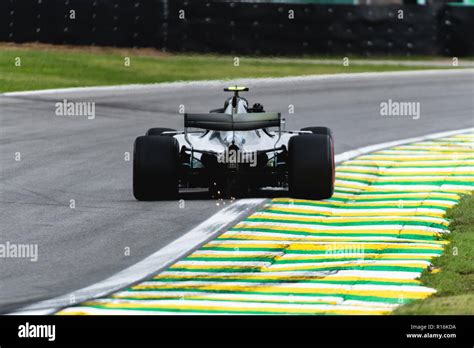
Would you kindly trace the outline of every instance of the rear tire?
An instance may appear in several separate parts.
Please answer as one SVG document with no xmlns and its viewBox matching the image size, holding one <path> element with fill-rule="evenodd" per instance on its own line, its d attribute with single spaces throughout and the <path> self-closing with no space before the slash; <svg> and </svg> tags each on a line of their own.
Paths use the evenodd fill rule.
<svg viewBox="0 0 474 348">
<path fill-rule="evenodd" d="M 147 136 L 156 135 L 162 135 L 163 132 L 172 131 L 176 131 L 175 129 L 167 128 L 150 128 L 146 133 Z"/>
<path fill-rule="evenodd" d="M 333 142 L 331 136 L 320 134 L 301 134 L 290 139 L 289 144 L 288 179 L 290 197 L 319 200 L 320 199 L 328 199 L 333 195 L 335 174 Z"/>
<path fill-rule="evenodd" d="M 151 201 L 158 200 L 175 199 L 178 194 L 178 142 L 172 137 L 146 136 L 140 136 L 135 141 L 134 147 L 133 170 L 133 192 L 136 199 L 142 201 Z"/>
<path fill-rule="evenodd" d="M 300 129 L 303 131 L 309 131 L 315 134 L 327 135 L 332 137 L 332 133 L 330 129 L 327 127 L 323 127 L 320 126 L 316 127 L 307 127 Z"/>
</svg>

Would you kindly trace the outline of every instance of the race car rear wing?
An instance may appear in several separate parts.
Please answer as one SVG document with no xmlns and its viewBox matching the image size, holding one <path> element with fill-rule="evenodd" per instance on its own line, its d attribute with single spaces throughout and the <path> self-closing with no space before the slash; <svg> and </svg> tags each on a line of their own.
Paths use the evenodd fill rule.
<svg viewBox="0 0 474 348">
<path fill-rule="evenodd" d="M 281 127 L 281 113 L 271 112 L 268 113 L 248 113 L 231 115 L 223 113 L 191 114 L 186 113 L 184 116 L 184 128 L 200 128 L 209 130 L 226 131 L 242 131 L 273 127 Z"/>
</svg>

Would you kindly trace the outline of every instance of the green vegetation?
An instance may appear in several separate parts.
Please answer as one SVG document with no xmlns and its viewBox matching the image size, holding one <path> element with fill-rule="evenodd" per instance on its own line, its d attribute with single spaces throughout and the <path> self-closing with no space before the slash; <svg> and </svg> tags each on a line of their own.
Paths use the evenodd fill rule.
<svg viewBox="0 0 474 348">
<path fill-rule="evenodd" d="M 451 233 L 448 238 L 450 242 L 442 256 L 434 260 L 434 267 L 440 271 L 435 273 L 426 271 L 421 275 L 421 280 L 424 285 L 437 289 L 437 293 L 427 299 L 413 302 L 398 308 L 393 314 L 413 315 L 411 314 L 425 315 L 474 314 L 474 195 L 464 196 L 458 205 L 448 211 L 448 217 L 451 221 L 450 226 Z"/>
<path fill-rule="evenodd" d="M 374 72 L 408 70 L 433 69 L 429 66 L 387 65 L 376 62 L 365 64 L 353 64 L 346 67 L 341 64 L 315 62 L 314 58 L 286 59 L 241 57 L 238 67 L 234 66 L 234 57 L 230 56 L 169 54 L 149 49 L 140 50 L 84 47 L 78 48 L 36 44 L 22 45 L 0 44 L 0 92 L 56 88 L 127 84 L 198 80 L 229 79 L 253 77 L 276 77 L 323 74 L 363 72 Z M 125 57 L 130 57 L 130 66 L 125 66 Z M 15 66 L 17 56 L 21 59 L 21 66 Z"/>
</svg>

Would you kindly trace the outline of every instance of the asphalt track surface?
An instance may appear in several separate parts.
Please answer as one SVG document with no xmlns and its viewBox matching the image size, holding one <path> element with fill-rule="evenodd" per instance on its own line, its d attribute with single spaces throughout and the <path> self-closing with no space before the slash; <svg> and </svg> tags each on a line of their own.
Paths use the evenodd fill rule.
<svg viewBox="0 0 474 348">
<path fill-rule="evenodd" d="M 124 152 L 132 152 L 133 140 L 152 126 L 161 126 L 182 129 L 182 117 L 178 112 L 179 106 L 184 104 L 186 111 L 203 112 L 221 106 L 227 95 L 221 89 L 230 83 L 223 82 L 97 91 L 79 91 L 66 93 L 0 96 L 0 162 L 1 174 L 0 199 L 1 243 L 38 244 L 38 261 L 33 263 L 29 259 L 1 258 L 0 312 L 9 312 L 35 302 L 64 294 L 100 281 L 137 262 L 173 241 L 222 208 L 204 192 L 184 193 L 184 209 L 176 202 L 136 202 L 131 192 L 132 162 L 124 161 Z M 281 111 L 286 119 L 287 129 L 299 129 L 306 126 L 325 125 L 333 130 L 337 153 L 377 143 L 474 126 L 474 70 L 447 73 L 385 74 L 378 77 L 363 76 L 346 78 L 277 80 L 247 83 L 252 91 L 246 95 L 250 103 L 261 102 L 268 111 Z M 83 117 L 55 116 L 55 103 L 64 99 L 71 101 L 92 101 L 96 103 L 96 116 L 93 121 Z M 408 116 L 380 116 L 380 103 L 388 100 L 420 102 L 422 115 L 418 120 Z M 70 199 L 76 200 L 76 209 L 70 209 Z M 15 161 L 15 152 L 21 152 L 21 161 Z M 289 105 L 293 105 L 295 113 L 288 116 Z"/>
</svg>

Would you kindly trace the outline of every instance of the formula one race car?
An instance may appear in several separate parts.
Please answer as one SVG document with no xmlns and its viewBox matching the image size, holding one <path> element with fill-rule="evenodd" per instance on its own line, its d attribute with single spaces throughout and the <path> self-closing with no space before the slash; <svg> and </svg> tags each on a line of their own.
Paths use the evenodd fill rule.
<svg viewBox="0 0 474 348">
<path fill-rule="evenodd" d="M 184 132 L 166 128 L 150 128 L 145 136 L 137 137 L 134 146 L 133 171 L 133 191 L 136 199 L 144 201 L 174 199 L 178 196 L 179 188 L 208 188 L 212 196 L 228 197 L 235 192 L 246 195 L 264 187 L 288 188 L 290 197 L 308 199 L 328 199 L 333 195 L 335 171 L 333 141 L 330 130 L 325 127 L 312 127 L 304 128 L 300 131 L 282 131 L 281 113 L 265 112 L 263 106 L 257 103 L 250 107 L 246 99 L 240 96 L 238 92 L 246 92 L 249 88 L 236 86 L 223 89 L 235 94 L 226 100 L 223 108 L 213 110 L 205 114 L 184 113 Z"/>
</svg>

